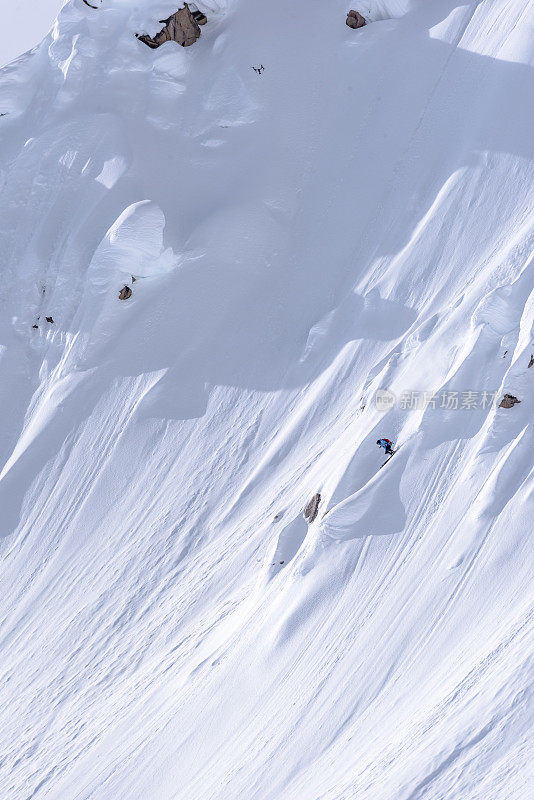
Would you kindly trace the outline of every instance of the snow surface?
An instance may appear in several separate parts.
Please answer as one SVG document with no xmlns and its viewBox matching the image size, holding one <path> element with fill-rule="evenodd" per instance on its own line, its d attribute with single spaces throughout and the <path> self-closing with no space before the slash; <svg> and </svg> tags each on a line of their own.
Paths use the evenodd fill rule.
<svg viewBox="0 0 534 800">
<path fill-rule="evenodd" d="M 503 800 L 528 797 L 532 787 L 532 567 L 534 370 L 527 367 L 533 349 L 534 1 L 383 0 L 359 6 L 372 24 L 357 32 L 345 26 L 347 3 L 217 0 L 198 3 L 209 17 L 198 42 L 186 50 L 171 42 L 152 52 L 133 33 L 156 30 L 177 3 L 142 0 L 104 0 L 97 11 L 70 0 L 42 45 L 0 72 L 1 269 L 0 274 L 0 410 L 1 608 L 0 797 L 15 800 Z M 522 404 L 504 410 L 489 402 L 471 409 L 376 407 L 375 391 L 512 393 Z M 322 494 L 318 517 L 308 528 L 300 513 L 315 491 Z M 400 451 L 383 470 L 379 435 L 400 443 Z M 125 282 L 133 288 L 131 300 L 117 300 Z"/>
</svg>

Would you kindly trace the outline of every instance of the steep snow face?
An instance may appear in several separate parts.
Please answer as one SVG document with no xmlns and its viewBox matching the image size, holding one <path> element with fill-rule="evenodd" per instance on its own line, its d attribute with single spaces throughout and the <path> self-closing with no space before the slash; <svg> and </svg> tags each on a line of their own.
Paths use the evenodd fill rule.
<svg viewBox="0 0 534 800">
<path fill-rule="evenodd" d="M 345 3 L 214 0 L 201 4 L 209 19 L 197 44 L 185 50 L 171 42 L 153 52 L 133 35 L 154 32 L 177 4 L 144 0 L 104 0 L 97 11 L 71 0 L 41 47 L 0 72 L 0 180 L 2 188 L 0 323 L 1 692 L 1 797 L 104 800 L 345 800 L 356 797 L 377 800 L 506 800 L 524 796 L 532 719 L 532 450 L 534 302 L 532 244 L 534 3 L 525 0 L 370 2 L 360 8 L 372 23 L 357 32 L 345 26 Z M 317 519 L 308 527 L 300 512 L 316 491 L 322 496 Z M 387 466 L 375 440 L 392 438 L 400 449 Z M 505 391 L 522 400 L 510 410 L 495 407 Z M 125 283 L 133 290 L 130 300 L 117 299 Z"/>
<path fill-rule="evenodd" d="M 421 5 L 424 0 L 364 0 L 364 3 L 356 3 L 359 11 L 363 14 L 367 21 L 374 21 L 392 18 L 400 17 Z"/>
</svg>

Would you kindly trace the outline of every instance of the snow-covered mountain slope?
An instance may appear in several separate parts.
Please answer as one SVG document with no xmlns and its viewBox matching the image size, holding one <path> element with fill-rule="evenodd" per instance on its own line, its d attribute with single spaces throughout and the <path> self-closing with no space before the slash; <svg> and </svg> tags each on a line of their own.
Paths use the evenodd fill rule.
<svg viewBox="0 0 534 800">
<path fill-rule="evenodd" d="M 525 798 L 531 776 L 532 668 L 533 369 L 527 368 L 533 348 L 534 3 L 529 0 L 367 0 L 359 8 L 372 23 L 357 31 L 345 26 L 346 3 L 206 0 L 207 23 L 197 44 L 184 50 L 173 42 L 151 51 L 133 33 L 155 33 L 177 3 L 142 0 L 104 0 L 97 11 L 71 0 L 42 46 L 0 72 L 1 149 L 0 400 L 1 615 L 0 796 L 12 800 L 497 800 Z M 386 468 L 375 441 L 384 435 L 401 448 Z M 308 528 L 301 510 L 315 492 L 322 494 L 318 517 Z M 504 392 L 522 400 L 511 409 L 495 407 Z M 117 299 L 125 283 L 133 289 L 130 300 Z M 377 405 L 376 391 L 393 392 Z"/>
</svg>

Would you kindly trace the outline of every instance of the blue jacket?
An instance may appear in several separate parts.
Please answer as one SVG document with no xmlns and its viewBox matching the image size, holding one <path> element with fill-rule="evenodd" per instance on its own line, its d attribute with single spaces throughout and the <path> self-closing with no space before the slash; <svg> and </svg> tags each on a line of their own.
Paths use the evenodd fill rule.
<svg viewBox="0 0 534 800">
<path fill-rule="evenodd" d="M 390 442 L 390 440 L 382 438 L 383 439 L 378 440 L 378 442 L 379 446 L 384 448 L 384 450 L 386 450 L 388 445 L 392 446 L 392 442 Z"/>
</svg>

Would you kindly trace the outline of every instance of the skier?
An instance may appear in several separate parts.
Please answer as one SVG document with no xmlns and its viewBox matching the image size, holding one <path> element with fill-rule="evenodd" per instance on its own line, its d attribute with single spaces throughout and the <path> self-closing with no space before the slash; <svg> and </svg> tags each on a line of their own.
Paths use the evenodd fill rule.
<svg viewBox="0 0 534 800">
<path fill-rule="evenodd" d="M 384 448 L 386 454 L 390 455 L 394 455 L 394 450 L 392 448 L 393 443 L 388 439 L 386 438 L 382 438 L 378 440 L 377 441 L 377 445 Z"/>
</svg>

